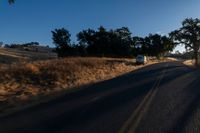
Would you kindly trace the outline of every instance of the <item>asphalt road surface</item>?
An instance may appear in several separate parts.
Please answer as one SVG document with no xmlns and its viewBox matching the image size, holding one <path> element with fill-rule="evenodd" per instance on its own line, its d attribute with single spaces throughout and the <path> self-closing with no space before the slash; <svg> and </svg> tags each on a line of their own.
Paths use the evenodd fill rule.
<svg viewBox="0 0 200 133">
<path fill-rule="evenodd" d="M 178 62 L 168 62 L 149 66 L 114 79 L 95 84 L 89 87 L 79 91 L 67 94 L 64 96 L 49 102 L 32 107 L 5 117 L 0 117 L 0 133 L 200 133 L 200 74 L 199 70 L 195 70 L 185 66 Z"/>
</svg>

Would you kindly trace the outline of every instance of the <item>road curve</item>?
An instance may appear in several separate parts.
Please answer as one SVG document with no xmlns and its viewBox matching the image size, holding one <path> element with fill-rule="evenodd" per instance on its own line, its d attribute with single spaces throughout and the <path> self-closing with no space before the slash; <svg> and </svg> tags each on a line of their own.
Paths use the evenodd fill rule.
<svg viewBox="0 0 200 133">
<path fill-rule="evenodd" d="M 0 133 L 79 133 L 186 133 L 195 133 L 200 132 L 200 90 L 199 86 L 200 80 L 200 74 L 199 70 L 190 69 L 179 62 L 166 62 L 148 66 L 117 78 L 92 85 L 87 88 L 76 92 L 70 93 L 49 102 L 38 105 L 15 113 L 5 117 L 0 117 Z"/>
</svg>

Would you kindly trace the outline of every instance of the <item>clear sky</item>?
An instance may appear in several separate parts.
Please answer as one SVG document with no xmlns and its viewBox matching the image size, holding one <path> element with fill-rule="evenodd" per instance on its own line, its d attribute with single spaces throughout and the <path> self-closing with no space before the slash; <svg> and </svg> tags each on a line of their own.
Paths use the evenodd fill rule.
<svg viewBox="0 0 200 133">
<path fill-rule="evenodd" d="M 154 33 L 167 34 L 172 30 L 176 29 L 181 26 L 181 22 L 184 18 L 189 17 L 200 18 L 200 0 L 16 0 L 16 3 L 13 5 L 8 5 L 7 0 L 0 0 L 0 41 L 3 41 L 5 43 L 21 43 L 33 41 L 37 41 L 41 43 L 41 44 L 53 46 L 51 36 L 51 30 L 64 27 L 69 30 L 72 35 L 72 42 L 76 42 L 76 34 L 80 31 L 84 29 L 90 28 L 97 29 L 101 25 L 105 26 L 107 29 L 114 28 L 118 28 L 124 26 L 128 26 L 134 36 L 145 36 L 150 33 Z"/>
</svg>

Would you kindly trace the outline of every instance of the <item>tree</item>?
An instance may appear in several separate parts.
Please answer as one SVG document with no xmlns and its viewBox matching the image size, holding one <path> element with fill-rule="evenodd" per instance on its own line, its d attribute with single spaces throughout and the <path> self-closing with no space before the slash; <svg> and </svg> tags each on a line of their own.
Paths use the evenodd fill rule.
<svg viewBox="0 0 200 133">
<path fill-rule="evenodd" d="M 130 56 L 132 55 L 131 46 L 133 43 L 133 41 L 131 35 L 132 34 L 128 28 L 126 27 L 121 27 L 123 28 L 119 28 L 115 30 L 113 31 L 115 32 L 111 32 L 109 33 L 113 36 L 109 39 L 111 39 L 111 48 L 112 48 L 114 53 L 119 56 L 121 57 L 126 56 Z"/>
<path fill-rule="evenodd" d="M 199 55 L 198 55 L 200 47 L 200 19 L 196 18 L 197 19 L 190 18 L 186 18 L 182 23 L 182 27 L 170 33 L 170 37 L 178 44 L 184 44 L 186 49 L 189 50 L 193 51 L 193 53 L 195 60 L 195 64 L 197 67 L 198 63 Z"/>
<path fill-rule="evenodd" d="M 110 56 L 112 52 L 111 51 L 109 40 L 110 40 L 109 36 L 109 32 L 102 26 L 101 26 L 97 29 L 99 30 L 95 32 L 95 41 L 93 45 L 92 46 L 88 46 L 88 51 L 94 55 L 101 56 Z"/>
<path fill-rule="evenodd" d="M 149 40 L 149 45 L 151 52 L 151 54 L 158 57 L 162 56 L 167 52 L 172 51 L 175 46 L 175 45 L 171 39 L 166 36 L 162 36 L 158 34 L 153 34 L 155 35 L 150 34 L 148 38 Z"/>
<path fill-rule="evenodd" d="M 124 27 L 113 30 L 108 31 L 102 26 L 100 26 L 97 31 L 91 29 L 85 30 L 82 31 L 77 34 L 77 39 L 78 37 L 79 44 L 87 46 L 86 47 L 87 51 L 89 55 L 98 56 L 109 56 L 119 57 L 130 56 L 131 54 L 131 48 L 132 40 L 131 33 L 127 27 Z"/>
<path fill-rule="evenodd" d="M 96 36 L 95 38 L 96 33 L 95 31 L 91 29 L 86 29 L 88 30 L 84 30 L 78 33 L 77 35 L 77 39 L 79 42 L 79 46 L 80 46 L 85 49 L 82 51 L 86 51 L 83 53 L 87 54 L 85 53 L 91 54 L 96 51 L 95 50 L 94 48 L 93 50 L 94 44 L 95 46 L 95 42 Z M 91 48 L 88 48 L 89 47 Z"/>
<path fill-rule="evenodd" d="M 15 1 L 16 0 L 8 0 L 9 4 L 13 4 Z"/>
<path fill-rule="evenodd" d="M 84 30 L 78 33 L 77 35 L 77 39 L 79 42 L 79 44 L 87 46 L 88 45 L 92 45 L 94 43 L 94 39 L 95 31 L 91 29 L 86 29 L 88 30 Z"/>
<path fill-rule="evenodd" d="M 136 36 L 132 38 L 133 42 L 132 49 L 133 55 L 136 56 L 139 54 L 147 55 L 147 50 L 145 50 L 147 45 L 145 45 L 145 39 L 141 37 Z"/>
<path fill-rule="evenodd" d="M 173 50 L 175 46 L 175 45 L 172 40 L 168 37 L 166 36 L 162 36 L 158 34 L 150 34 L 150 35 L 144 38 L 138 37 L 133 37 L 133 41 L 135 45 L 134 44 L 135 48 L 135 53 L 140 54 L 148 55 L 151 56 L 155 56 L 159 58 L 159 57 L 164 55 L 165 53 Z"/>
<path fill-rule="evenodd" d="M 57 52 L 59 57 L 62 57 L 69 56 L 71 51 L 70 50 L 71 46 L 70 48 L 70 40 L 71 42 L 70 38 L 71 36 L 69 32 L 69 31 L 63 28 L 59 29 L 55 29 L 55 31 L 52 31 L 53 38 L 52 36 L 53 42 L 56 46 L 56 52 Z"/>
<path fill-rule="evenodd" d="M 176 42 L 175 44 L 171 38 L 166 36 L 162 36 L 161 40 L 164 46 L 163 49 L 163 53 L 168 52 L 172 51 L 170 52 L 172 52 L 176 46 Z"/>
</svg>

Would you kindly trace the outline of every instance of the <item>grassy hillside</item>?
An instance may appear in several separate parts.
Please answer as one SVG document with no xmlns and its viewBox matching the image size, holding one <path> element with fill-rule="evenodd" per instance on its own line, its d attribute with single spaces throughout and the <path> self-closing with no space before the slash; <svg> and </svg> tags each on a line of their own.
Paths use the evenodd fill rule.
<svg viewBox="0 0 200 133">
<path fill-rule="evenodd" d="M 16 49 L 6 48 L 0 48 L 0 63 L 8 64 L 18 62 L 29 61 L 44 60 L 49 59 L 53 59 L 57 58 L 57 54 L 52 52 L 50 53 L 33 52 L 28 51 L 24 51 Z"/>
<path fill-rule="evenodd" d="M 109 79 L 134 70 L 143 66 L 136 66 L 133 59 L 94 58 L 84 57 L 86 58 L 77 57 L 72 58 L 58 59 L 54 56 L 51 60 L 48 59 L 49 55 L 44 58 L 44 53 L 38 53 L 19 51 L 15 51 L 6 49 L 2 50 L 2 48 L 0 52 L 0 57 L 5 56 L 4 60 L 10 60 L 0 64 L 0 112 L 5 112 L 10 109 L 21 106 L 24 106 L 24 104 L 33 102 L 37 102 L 46 97 L 51 95 L 58 94 L 64 92 L 73 88 L 79 87 L 104 80 Z"/>
</svg>

